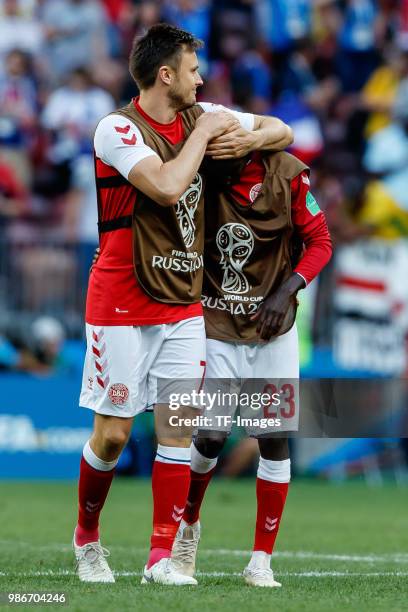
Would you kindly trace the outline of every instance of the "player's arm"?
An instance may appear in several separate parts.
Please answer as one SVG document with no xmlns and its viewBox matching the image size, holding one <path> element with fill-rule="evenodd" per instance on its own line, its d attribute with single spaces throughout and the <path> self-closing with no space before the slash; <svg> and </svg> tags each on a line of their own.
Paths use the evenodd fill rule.
<svg viewBox="0 0 408 612">
<path fill-rule="evenodd" d="M 278 151 L 283 150 L 293 143 L 293 132 L 291 128 L 278 118 L 274 117 L 253 115 L 253 125 L 252 129 L 247 129 L 241 125 L 211 141 L 207 149 L 206 154 L 211 156 L 215 159 L 225 159 L 242 157 L 255 150 L 263 150 Z"/>
<path fill-rule="evenodd" d="M 282 284 L 276 292 L 264 300 L 257 312 L 252 318 L 258 321 L 257 330 L 261 339 L 268 340 L 278 332 L 283 323 L 285 315 L 291 302 L 299 290 L 305 287 L 318 275 L 331 258 L 332 250 L 331 240 L 325 217 L 309 189 L 309 180 L 306 173 L 302 173 L 292 181 L 292 205 L 291 210 L 293 227 L 305 245 L 305 249 L 291 276 Z"/>
<path fill-rule="evenodd" d="M 156 202 L 164 206 L 175 205 L 191 183 L 198 170 L 204 156 L 208 141 L 229 129 L 233 128 L 237 123 L 236 119 L 228 113 L 224 112 L 210 114 L 203 113 L 197 120 L 196 126 L 176 158 L 164 164 L 158 156 L 151 156 L 137 163 L 130 171 L 128 177 L 129 182 Z"/>
<path fill-rule="evenodd" d="M 145 144 L 140 130 L 125 117 L 117 114 L 108 115 L 98 124 L 94 139 L 95 156 L 104 163 L 114 168 L 132 184 L 156 202 L 164 206 L 170 206 L 175 204 L 191 183 L 202 161 L 208 141 L 227 130 L 232 129 L 238 124 L 237 119 L 229 113 L 224 111 L 210 114 L 204 113 L 197 119 L 195 128 L 187 140 L 178 156 L 169 162 L 163 163 L 157 152 Z"/>
<path fill-rule="evenodd" d="M 277 117 L 269 116 L 264 116 L 254 115 L 254 127 L 252 133 L 255 140 L 254 145 L 252 150 L 266 150 L 277 151 L 284 150 L 293 143 L 294 137 L 292 128 Z"/>
</svg>

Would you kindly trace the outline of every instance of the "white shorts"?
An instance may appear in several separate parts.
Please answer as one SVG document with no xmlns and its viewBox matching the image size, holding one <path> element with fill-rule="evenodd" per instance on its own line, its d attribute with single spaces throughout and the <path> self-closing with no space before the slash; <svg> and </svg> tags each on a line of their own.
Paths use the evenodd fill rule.
<svg viewBox="0 0 408 612">
<path fill-rule="evenodd" d="M 145 326 L 97 326 L 86 324 L 87 346 L 80 399 L 80 406 L 92 409 L 99 414 L 122 417 L 132 417 L 158 402 L 167 403 L 164 399 L 173 390 L 175 384 L 177 392 L 191 392 L 192 385 L 197 390 L 202 384 L 205 368 L 205 331 L 203 317 L 193 317 L 176 323 Z"/>
<path fill-rule="evenodd" d="M 204 413 L 208 418 L 206 423 L 200 430 L 230 431 L 233 424 L 244 426 L 248 434 L 254 436 L 297 430 L 299 415 L 299 355 L 297 330 L 295 324 L 288 332 L 265 344 L 241 344 L 207 339 L 207 365 L 204 391 L 211 394 L 214 406 L 209 410 L 210 401 L 206 400 L 207 408 Z M 240 419 L 234 416 L 240 406 Z"/>
</svg>

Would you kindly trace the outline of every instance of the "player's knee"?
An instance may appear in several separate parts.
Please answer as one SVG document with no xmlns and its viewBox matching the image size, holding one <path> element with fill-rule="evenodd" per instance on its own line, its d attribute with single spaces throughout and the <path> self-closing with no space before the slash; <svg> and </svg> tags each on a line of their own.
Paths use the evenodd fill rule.
<svg viewBox="0 0 408 612">
<path fill-rule="evenodd" d="M 103 445 L 106 453 L 110 455 L 119 455 L 123 449 L 127 442 L 129 433 L 127 431 L 118 427 L 113 428 L 108 428 L 103 434 Z"/>
<path fill-rule="evenodd" d="M 259 450 L 262 458 L 265 459 L 275 461 L 282 461 L 289 458 L 289 446 L 287 438 L 259 438 L 258 440 Z"/>
<path fill-rule="evenodd" d="M 221 433 L 217 433 L 209 438 L 205 438 L 200 436 L 194 437 L 194 444 L 199 453 L 205 457 L 210 458 L 217 458 L 221 452 L 224 446 L 226 440 L 226 436 Z"/>
</svg>

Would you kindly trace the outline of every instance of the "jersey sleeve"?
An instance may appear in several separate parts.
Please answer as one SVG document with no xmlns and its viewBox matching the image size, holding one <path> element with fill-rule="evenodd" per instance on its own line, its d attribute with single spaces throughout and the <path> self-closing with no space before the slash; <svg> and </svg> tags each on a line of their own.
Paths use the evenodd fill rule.
<svg viewBox="0 0 408 612">
<path fill-rule="evenodd" d="M 96 129 L 94 139 L 94 147 L 96 156 L 106 164 L 114 167 L 127 179 L 131 170 L 137 163 L 150 156 L 154 155 L 160 159 L 156 152 L 144 143 L 143 137 L 139 129 L 132 122 L 122 115 L 112 114 L 103 118 L 99 123 Z"/>
<path fill-rule="evenodd" d="M 305 248 L 304 252 L 294 271 L 301 276 L 305 280 L 306 284 L 310 283 L 321 271 L 330 259 L 332 252 L 332 247 L 331 240 L 324 213 L 320 209 L 314 197 L 309 190 L 310 184 L 307 173 L 303 172 L 293 179 L 291 187 L 292 203 L 291 208 L 292 218 L 292 222 L 297 233 L 303 241 Z"/>
<path fill-rule="evenodd" d="M 198 103 L 205 112 L 217 112 L 221 111 L 228 112 L 234 115 L 244 129 L 251 131 L 254 129 L 255 116 L 251 113 L 246 113 L 230 109 L 222 105 L 205 102 L 200 102 Z"/>
</svg>

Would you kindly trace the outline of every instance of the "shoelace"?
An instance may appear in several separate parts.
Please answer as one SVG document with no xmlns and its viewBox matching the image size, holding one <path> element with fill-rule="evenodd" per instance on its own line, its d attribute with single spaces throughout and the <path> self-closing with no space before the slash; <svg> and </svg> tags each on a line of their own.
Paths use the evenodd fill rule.
<svg viewBox="0 0 408 612">
<path fill-rule="evenodd" d="M 273 573 L 271 569 L 267 568 L 251 568 L 251 573 L 257 577 L 262 578 L 273 578 Z"/>
<path fill-rule="evenodd" d="M 86 545 L 85 550 L 81 551 L 81 555 L 77 562 L 76 568 L 78 568 L 80 561 L 84 559 L 92 565 L 96 563 L 101 561 L 105 558 L 110 556 L 110 551 L 106 548 L 94 543 L 89 543 L 91 544 Z M 87 558 L 87 553 L 90 551 L 94 551 L 96 554 L 94 558 L 92 559 Z"/>
<path fill-rule="evenodd" d="M 187 562 L 191 562 L 191 558 L 194 554 L 196 546 L 196 540 L 179 540 L 178 544 L 179 550 L 177 554 L 176 561 Z"/>
</svg>

